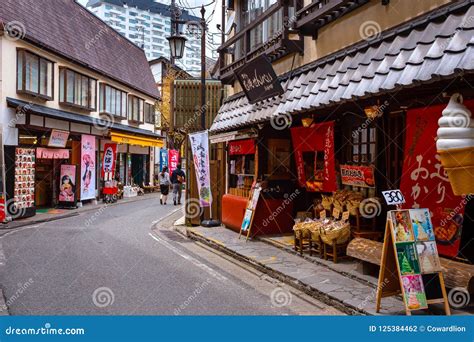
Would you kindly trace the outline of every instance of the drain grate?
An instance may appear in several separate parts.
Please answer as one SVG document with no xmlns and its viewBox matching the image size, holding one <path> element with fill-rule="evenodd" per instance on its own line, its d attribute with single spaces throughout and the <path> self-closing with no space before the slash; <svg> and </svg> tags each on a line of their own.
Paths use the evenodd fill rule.
<svg viewBox="0 0 474 342">
<path fill-rule="evenodd" d="M 172 241 L 182 243 L 187 243 L 192 242 L 192 241 L 183 237 L 183 236 L 176 232 L 168 230 L 158 230 L 158 233 L 163 236 Z"/>
</svg>

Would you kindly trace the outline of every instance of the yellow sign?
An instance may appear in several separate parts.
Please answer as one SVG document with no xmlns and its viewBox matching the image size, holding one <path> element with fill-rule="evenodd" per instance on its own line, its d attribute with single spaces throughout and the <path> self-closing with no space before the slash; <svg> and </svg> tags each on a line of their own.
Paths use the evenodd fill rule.
<svg viewBox="0 0 474 342">
<path fill-rule="evenodd" d="M 164 145 L 163 140 L 161 139 L 157 139 L 135 136 L 120 133 L 112 132 L 111 135 L 111 140 L 118 143 L 123 144 L 136 145 L 144 147 L 163 147 Z"/>
</svg>

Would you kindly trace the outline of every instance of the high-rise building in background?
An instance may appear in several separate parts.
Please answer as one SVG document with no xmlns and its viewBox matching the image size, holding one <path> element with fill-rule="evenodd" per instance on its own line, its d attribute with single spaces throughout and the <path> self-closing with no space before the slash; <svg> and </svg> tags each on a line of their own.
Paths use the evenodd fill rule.
<svg viewBox="0 0 474 342">
<path fill-rule="evenodd" d="M 170 5 L 149 0 L 89 0 L 86 5 L 89 10 L 104 21 L 114 29 L 133 42 L 144 50 L 149 61 L 163 56 L 169 59 L 170 55 L 169 43 L 166 38 L 171 35 L 171 18 L 172 14 Z M 188 38 L 183 58 L 175 61 L 177 65 L 187 71 L 196 76 L 200 73 L 200 61 L 201 42 L 200 35 L 196 33 L 196 26 L 181 26 L 179 31 Z M 186 10 L 181 10 L 180 19 L 189 22 L 199 22 L 200 18 L 192 15 Z M 194 27 L 194 31 L 189 29 Z"/>
</svg>

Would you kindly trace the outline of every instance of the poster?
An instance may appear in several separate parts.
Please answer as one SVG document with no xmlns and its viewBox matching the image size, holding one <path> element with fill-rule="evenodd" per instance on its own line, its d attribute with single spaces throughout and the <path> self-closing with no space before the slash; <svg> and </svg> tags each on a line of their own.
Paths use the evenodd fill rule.
<svg viewBox="0 0 474 342">
<path fill-rule="evenodd" d="M 391 211 L 390 213 L 393 227 L 394 231 L 394 236 L 395 242 L 410 242 L 414 241 L 414 237 L 413 230 L 411 225 L 411 221 L 408 210 L 402 210 L 398 211 Z"/>
<path fill-rule="evenodd" d="M 246 209 L 244 217 L 242 222 L 241 231 L 243 232 L 247 231 L 250 227 L 251 220 L 253 215 L 253 211 L 250 209 Z"/>
<path fill-rule="evenodd" d="M 160 148 L 159 154 L 159 158 L 160 172 L 162 171 L 164 167 L 168 167 L 168 150 L 164 148 Z"/>
<path fill-rule="evenodd" d="M 53 129 L 50 136 L 48 143 L 49 148 L 50 147 L 57 147 L 62 148 L 66 147 L 67 141 L 69 136 L 69 132 L 67 131 L 63 131 L 55 129 Z"/>
<path fill-rule="evenodd" d="M 168 149 L 168 164 L 169 170 L 170 176 L 176 168 L 179 163 L 179 151 L 170 149 L 169 151 Z"/>
<path fill-rule="evenodd" d="M 105 173 L 111 173 L 114 178 L 115 170 L 116 158 L 117 144 L 113 143 L 106 143 L 104 146 L 104 151 L 103 155 L 102 166 L 101 175 L 102 179 L 105 179 Z"/>
<path fill-rule="evenodd" d="M 340 165 L 341 178 L 342 184 L 346 185 L 371 188 L 375 187 L 374 170 L 374 166 L 366 166 L 344 165 Z"/>
<path fill-rule="evenodd" d="M 90 135 L 81 135 L 81 185 L 80 200 L 95 199 L 95 182 L 96 178 L 95 165 L 95 153 L 96 149 L 95 145 L 96 141 L 95 137 Z"/>
<path fill-rule="evenodd" d="M 397 256 L 400 267 L 400 271 L 402 275 L 413 274 L 420 274 L 420 266 L 414 242 L 405 242 L 403 243 L 397 243 L 396 246 Z"/>
<path fill-rule="evenodd" d="M 410 209 L 409 212 L 416 241 L 434 241 L 435 239 L 433 228 L 430 217 L 430 211 L 427 209 Z"/>
<path fill-rule="evenodd" d="M 427 274 L 432 273 L 441 272 L 441 266 L 435 241 L 421 241 L 416 243 L 416 247 L 422 274 Z"/>
<path fill-rule="evenodd" d="M 307 127 L 295 127 L 290 129 L 297 171 L 298 182 L 300 186 L 305 188 L 309 191 L 333 192 L 337 190 L 336 178 L 334 148 L 334 122 L 331 121 Z"/>
<path fill-rule="evenodd" d="M 251 200 L 249 203 L 249 209 L 255 210 L 257 207 L 258 201 L 260 196 L 261 188 L 259 185 L 255 187 L 253 191 Z"/>
<path fill-rule="evenodd" d="M 198 189 L 201 207 L 210 207 L 212 202 L 211 186 L 210 181 L 209 145 L 208 132 L 206 131 L 189 134 L 189 136 L 193 158 Z"/>
<path fill-rule="evenodd" d="M 401 277 L 404 291 L 404 298 L 406 305 L 409 310 L 415 310 L 424 309 L 428 308 L 426 296 L 422 280 L 421 275 L 407 275 Z"/>
<path fill-rule="evenodd" d="M 431 220 L 439 254 L 451 257 L 457 256 L 459 252 L 464 212 L 466 200 L 459 196 L 454 195 L 446 173 L 442 166 L 436 148 L 438 121 L 446 104 L 424 108 L 414 109 L 407 111 L 406 124 L 404 162 L 400 188 L 405 196 L 406 201 L 405 208 L 429 208 L 432 215 Z M 470 110 L 474 112 L 474 100 L 463 102 Z"/>
<path fill-rule="evenodd" d="M 76 165 L 70 165 L 62 164 L 60 170 L 60 175 L 59 198 L 59 202 L 75 202 L 76 180 Z"/>
</svg>

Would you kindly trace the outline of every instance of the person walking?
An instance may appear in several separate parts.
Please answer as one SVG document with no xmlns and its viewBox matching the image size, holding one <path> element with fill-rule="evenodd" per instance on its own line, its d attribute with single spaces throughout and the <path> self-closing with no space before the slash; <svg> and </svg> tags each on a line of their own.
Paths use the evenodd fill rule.
<svg viewBox="0 0 474 342">
<path fill-rule="evenodd" d="M 181 166 L 182 165 L 178 164 L 176 169 L 172 172 L 171 178 L 171 182 L 173 186 L 173 199 L 174 205 L 181 205 L 182 185 L 185 181 L 185 174 L 183 170 L 182 171 Z"/>
<path fill-rule="evenodd" d="M 168 167 L 163 167 L 162 172 L 160 172 L 159 177 L 159 182 L 161 194 L 160 197 L 160 204 L 162 205 L 166 205 L 168 195 L 171 182 L 170 181 L 170 177 L 168 171 Z"/>
</svg>

